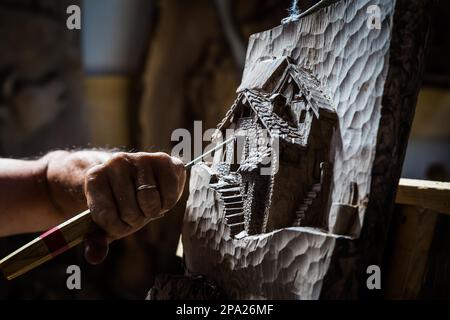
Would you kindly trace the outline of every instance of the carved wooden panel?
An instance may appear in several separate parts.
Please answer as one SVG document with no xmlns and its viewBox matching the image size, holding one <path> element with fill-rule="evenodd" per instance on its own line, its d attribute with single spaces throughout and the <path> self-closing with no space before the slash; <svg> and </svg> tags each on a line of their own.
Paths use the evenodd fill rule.
<svg viewBox="0 0 450 320">
<path fill-rule="evenodd" d="M 221 170 L 218 156 L 213 165 L 201 164 L 192 169 L 189 196 L 183 229 L 186 269 L 188 275 L 203 275 L 223 289 L 229 298 L 285 298 L 304 299 L 356 297 L 361 283 L 359 277 L 369 257 L 379 257 L 385 232 L 389 222 L 389 212 L 398 180 L 420 80 L 423 52 L 430 6 L 426 1 L 409 1 L 369 0 L 353 1 L 343 0 L 298 21 L 290 22 L 250 37 L 243 79 L 235 102 L 221 125 L 240 128 L 244 122 L 232 120 L 246 115 L 244 105 L 250 105 L 254 119 L 268 127 L 272 126 L 272 116 L 259 116 L 264 107 L 276 114 L 277 104 L 275 94 L 289 95 L 288 91 L 277 91 L 278 85 L 265 86 L 264 77 L 271 78 L 264 73 L 286 56 L 295 69 L 311 76 L 303 77 L 297 74 L 292 79 L 298 80 L 301 96 L 282 102 L 292 110 L 299 100 L 311 107 L 315 101 L 328 101 L 333 113 L 338 116 L 334 134 L 317 143 L 318 132 L 307 136 L 302 130 L 298 139 L 307 137 L 309 143 L 304 146 L 306 151 L 316 146 L 329 157 L 321 161 L 307 158 L 312 167 L 278 185 L 269 185 L 271 191 L 258 194 L 255 200 L 265 202 L 264 206 L 252 207 L 250 214 L 264 217 L 256 231 L 249 227 L 248 215 L 242 206 L 244 221 L 237 221 L 240 227 L 236 232 L 236 223 L 228 220 L 240 212 L 229 212 L 228 198 L 233 196 L 233 203 L 245 202 L 247 186 L 238 178 L 234 180 L 229 177 L 234 173 L 231 167 Z M 314 167 L 329 168 L 328 196 L 319 202 L 326 208 L 326 219 L 313 219 L 308 222 L 284 222 L 271 228 L 264 221 L 291 213 L 293 206 L 314 203 L 313 191 L 320 193 L 321 189 L 302 190 L 307 180 L 314 189 L 314 183 L 322 183 L 324 173 L 313 175 Z M 368 9 L 370 5 L 377 5 L 381 14 L 381 29 L 367 27 Z M 297 166 L 301 161 L 281 147 L 277 158 L 281 170 L 294 167 L 283 161 L 283 153 Z M 290 130 L 280 130 L 292 126 L 279 121 L 278 138 L 295 141 Z M 272 213 L 270 209 L 279 198 L 273 198 L 276 191 L 282 196 L 287 194 L 284 204 Z M 418 58 L 416 65 L 407 64 L 402 70 L 397 62 L 400 56 L 400 61 L 409 62 Z M 298 188 L 286 183 L 296 179 L 303 181 Z M 406 77 L 412 77 L 409 85 L 397 82 Z M 403 14 L 418 11 L 406 22 Z M 398 105 L 393 104 L 404 94 L 408 98 Z M 379 175 L 380 164 L 390 176 Z M 410 47 L 410 51 L 399 52 L 401 46 Z M 311 212 L 315 217 L 322 211 L 316 208 Z M 315 96 L 312 88 L 318 88 L 320 99 Z M 241 127 L 247 136 L 252 131 Z M 364 224 L 367 213 L 371 223 Z M 385 132 L 391 128 L 392 135 L 388 137 Z M 325 121 L 324 117 L 318 116 L 320 124 Z M 280 80 L 268 80 L 269 85 Z M 244 163 L 249 158 L 244 151 Z M 307 151 L 297 152 L 303 157 Z M 327 221 L 325 226 L 316 221 Z M 402 125 L 398 131 L 396 122 Z M 243 93 L 246 99 L 239 100 Z M 323 162 L 328 166 L 317 166 Z M 243 199 L 235 199 L 241 194 Z"/>
</svg>

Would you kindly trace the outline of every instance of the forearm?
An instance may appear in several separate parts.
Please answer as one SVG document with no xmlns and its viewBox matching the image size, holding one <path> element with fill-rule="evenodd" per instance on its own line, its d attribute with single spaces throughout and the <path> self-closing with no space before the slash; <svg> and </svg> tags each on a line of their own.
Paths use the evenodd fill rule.
<svg viewBox="0 0 450 320">
<path fill-rule="evenodd" d="M 31 161 L 4 159 L 0 159 L 0 236 L 4 236 L 21 233 L 41 231 L 57 224 L 87 207 L 83 189 L 84 180 L 86 171 L 97 164 L 104 162 L 110 157 L 109 153 L 93 151 L 68 152 L 62 151 L 56 151 L 48 154 L 40 159 Z"/>
<path fill-rule="evenodd" d="M 37 231 L 38 226 L 42 224 L 42 220 L 46 220 L 55 219 L 56 213 L 53 209 L 50 203 L 46 200 L 47 194 L 45 173 L 46 169 L 44 163 L 40 161 L 28 161 L 4 159 L 0 159 L 0 236 L 15 234 L 21 232 L 26 232 Z"/>
</svg>

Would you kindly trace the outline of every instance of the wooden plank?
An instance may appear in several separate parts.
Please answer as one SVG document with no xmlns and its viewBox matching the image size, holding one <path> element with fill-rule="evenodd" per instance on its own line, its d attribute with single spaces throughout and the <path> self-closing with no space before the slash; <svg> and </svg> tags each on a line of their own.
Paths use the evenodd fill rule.
<svg viewBox="0 0 450 320">
<path fill-rule="evenodd" d="M 384 269 L 387 274 L 384 297 L 388 299 L 418 299 L 420 294 L 424 280 L 428 262 L 429 252 L 432 242 L 438 214 L 434 211 L 423 209 L 413 206 L 405 205 L 397 206 L 396 214 L 394 216 L 392 226 L 392 240 L 389 247 L 390 253 L 387 259 L 387 263 Z"/>
<path fill-rule="evenodd" d="M 446 300 L 450 299 L 450 293 L 449 289 L 450 285 L 450 260 L 449 256 L 450 246 L 450 234 L 448 230 L 450 229 L 450 216 L 446 215 L 440 215 L 436 224 L 432 243 L 429 250 L 426 274 L 422 286 L 420 294 L 420 299 L 433 299 Z"/>
<path fill-rule="evenodd" d="M 400 181 L 396 197 L 396 203 L 416 206 L 432 210 L 441 213 L 450 214 L 450 183 L 425 180 L 405 179 L 403 177 Z"/>
</svg>

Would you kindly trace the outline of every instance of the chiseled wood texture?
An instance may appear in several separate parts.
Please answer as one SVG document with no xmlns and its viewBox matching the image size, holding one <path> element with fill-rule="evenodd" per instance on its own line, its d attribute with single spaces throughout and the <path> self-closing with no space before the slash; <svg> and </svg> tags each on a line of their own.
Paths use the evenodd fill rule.
<svg viewBox="0 0 450 320">
<path fill-rule="evenodd" d="M 230 236 L 230 230 L 224 221 L 224 208 L 220 202 L 218 192 L 208 187 L 210 176 L 209 169 L 202 165 L 197 165 L 192 168 L 190 184 L 190 193 L 183 228 L 183 241 L 187 274 L 196 274 L 205 275 L 207 279 L 211 280 L 224 290 L 228 298 L 237 299 L 317 299 L 320 293 L 321 281 L 326 273 L 335 242 L 335 237 L 304 228 L 288 228 L 257 236 L 249 236 L 242 239 L 235 239 Z"/>
<path fill-rule="evenodd" d="M 312 71 L 331 96 L 340 121 L 341 140 L 335 155 L 333 180 L 336 187 L 332 188 L 332 203 L 347 202 L 351 183 L 357 182 L 360 225 L 363 221 L 365 208 L 370 190 L 370 174 L 375 152 L 377 131 L 381 112 L 381 101 L 383 93 L 383 86 L 388 70 L 389 49 L 394 8 L 395 1 L 384 1 L 365 0 L 361 1 L 342 1 L 303 19 L 299 22 L 279 26 L 268 32 L 257 34 L 250 37 L 246 66 L 243 77 L 245 80 L 253 65 L 260 57 L 290 55 L 299 66 L 305 66 Z M 368 17 L 366 8 L 370 5 L 380 5 L 382 30 L 368 29 L 366 24 Z M 330 223 L 333 223 L 334 213 L 331 212 Z"/>
<path fill-rule="evenodd" d="M 389 68 L 386 80 L 384 84 L 384 91 L 381 103 L 382 107 L 375 152 L 374 160 L 371 171 L 370 194 L 364 219 L 364 223 L 359 239 L 351 242 L 347 241 L 338 241 L 336 246 L 331 265 L 324 282 L 321 298 L 373 298 L 382 296 L 382 290 L 368 290 L 366 286 L 367 275 L 366 270 L 367 266 L 374 264 L 379 265 L 382 269 L 386 267 L 383 263 L 384 253 L 389 225 L 391 219 L 396 191 L 400 176 L 419 89 L 422 81 L 425 54 L 432 10 L 434 5 L 434 1 L 426 0 L 396 0 L 395 5 L 395 12 L 389 58 Z"/>
<path fill-rule="evenodd" d="M 279 26 L 271 30 L 251 36 L 248 48 L 244 79 L 258 60 L 268 56 L 278 57 L 288 55 L 299 65 L 311 70 L 331 96 L 339 117 L 341 138 L 335 151 L 332 201 L 348 203 L 352 184 L 356 183 L 358 191 L 359 221 L 352 231 L 361 238 L 353 240 L 304 228 L 289 228 L 236 240 L 230 238 L 229 231 L 223 224 L 223 211 L 213 191 L 205 189 L 209 173 L 203 166 L 194 167 L 191 176 L 190 192 L 183 230 L 183 239 L 187 273 L 204 275 L 224 288 L 230 298 L 285 298 L 306 299 L 327 298 L 354 298 L 362 296 L 361 288 L 365 285 L 365 270 L 368 265 L 380 262 L 385 238 L 405 150 L 421 77 L 423 51 L 427 30 L 430 3 L 424 0 L 418 1 L 362 0 L 354 1 L 344 0 L 299 21 Z M 381 10 L 381 30 L 366 28 L 368 5 L 378 5 Z M 331 209 L 330 227 L 335 221 Z"/>
</svg>

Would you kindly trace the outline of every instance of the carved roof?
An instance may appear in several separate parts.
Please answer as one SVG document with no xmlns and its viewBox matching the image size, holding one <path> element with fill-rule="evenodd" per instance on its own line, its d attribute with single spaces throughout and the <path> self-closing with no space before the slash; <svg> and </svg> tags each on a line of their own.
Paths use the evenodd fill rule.
<svg viewBox="0 0 450 320">
<path fill-rule="evenodd" d="M 335 109 L 332 105 L 332 102 L 328 95 L 323 88 L 320 83 L 309 70 L 300 67 L 292 64 L 290 64 L 287 71 L 299 87 L 300 90 L 316 114 L 318 118 L 320 110 L 325 111 L 330 114 L 335 114 Z"/>
<path fill-rule="evenodd" d="M 237 90 L 238 93 L 248 89 L 261 91 L 269 93 L 272 92 L 276 83 L 273 78 L 279 77 L 280 79 L 287 67 L 290 63 L 286 57 L 280 58 L 272 58 L 266 59 L 257 63 L 253 65 L 251 69 L 245 71 L 240 85 Z"/>
<path fill-rule="evenodd" d="M 251 69 L 245 71 L 242 81 L 237 91 L 238 93 L 247 90 L 251 90 L 260 91 L 266 93 L 275 93 L 280 87 L 287 77 L 291 77 L 296 83 L 300 90 L 314 110 L 318 118 L 320 108 L 328 111 L 334 113 L 335 109 L 332 105 L 331 100 L 318 79 L 308 70 L 294 64 L 289 57 L 282 57 L 280 58 L 269 58 L 255 63 Z"/>
<path fill-rule="evenodd" d="M 289 142 L 306 146 L 307 141 L 307 137 L 304 137 L 300 129 L 291 126 L 282 118 L 272 111 L 272 102 L 269 98 L 269 95 L 260 92 L 248 90 L 240 93 L 232 106 L 222 121 L 218 126 L 219 130 L 225 127 L 229 124 L 231 116 L 235 111 L 240 102 L 245 98 L 248 103 L 260 120 L 263 125 L 268 131 L 271 136 L 278 137 Z"/>
<path fill-rule="evenodd" d="M 237 91 L 239 95 L 223 120 L 218 126 L 219 131 L 229 125 L 231 117 L 234 113 L 241 102 L 247 102 L 256 114 L 271 136 L 276 136 L 286 141 L 306 147 L 309 132 L 304 132 L 306 126 L 293 127 L 285 120 L 273 111 L 273 101 L 270 97 L 274 94 L 279 92 L 286 80 L 290 78 L 294 81 L 303 97 L 305 98 L 308 108 L 312 109 L 317 120 L 321 115 L 336 117 L 335 112 L 330 99 L 322 88 L 319 81 L 314 77 L 310 71 L 295 65 L 291 61 L 288 57 L 274 59 L 266 59 L 255 64 L 251 70 L 246 72 L 244 76 L 241 84 Z M 289 104 L 293 101 L 285 101 Z"/>
</svg>

